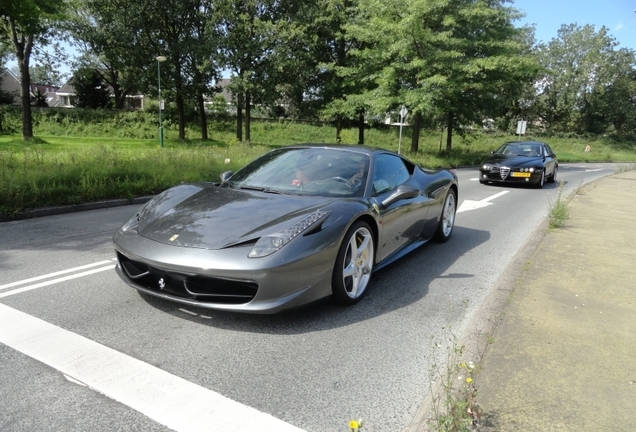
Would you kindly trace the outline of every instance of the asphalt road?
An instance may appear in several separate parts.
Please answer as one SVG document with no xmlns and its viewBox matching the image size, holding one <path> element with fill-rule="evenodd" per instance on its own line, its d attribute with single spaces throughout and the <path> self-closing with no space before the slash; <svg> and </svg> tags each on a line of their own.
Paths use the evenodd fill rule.
<svg viewBox="0 0 636 432">
<path fill-rule="evenodd" d="M 0 223 L 0 423 L 0 431 L 59 430 L 69 431 L 166 430 L 208 430 L 212 431 L 269 430 L 346 431 L 349 419 L 364 418 L 364 431 L 399 431 L 408 426 L 429 391 L 433 365 L 444 361 L 449 329 L 460 335 L 510 263 L 546 217 L 559 192 L 556 185 L 548 184 L 542 189 L 479 185 L 476 169 L 460 169 L 459 209 L 452 239 L 446 244 L 429 243 L 375 274 L 366 298 L 355 306 L 346 308 L 325 304 L 281 315 L 259 316 L 213 312 L 189 308 L 142 296 L 119 280 L 115 272 L 111 236 L 136 209 L 137 205 Z M 559 175 L 565 195 L 585 183 L 614 172 L 615 164 L 561 164 Z M 167 389 L 172 400 L 161 400 L 161 390 L 143 392 L 150 384 Z"/>
</svg>

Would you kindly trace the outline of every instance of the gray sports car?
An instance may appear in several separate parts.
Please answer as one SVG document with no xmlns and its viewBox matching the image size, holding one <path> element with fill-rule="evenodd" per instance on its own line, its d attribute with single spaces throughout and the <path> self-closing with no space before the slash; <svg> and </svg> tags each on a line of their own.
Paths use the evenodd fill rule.
<svg viewBox="0 0 636 432">
<path fill-rule="evenodd" d="M 458 179 L 452 171 L 422 169 L 407 159 L 389 151 L 361 146 L 321 145 L 308 144 L 284 147 L 265 154 L 235 173 L 228 172 L 221 174 L 221 182 L 179 185 L 154 197 L 117 231 L 113 238 L 118 262 L 116 269 L 121 278 L 134 288 L 147 294 L 184 304 L 211 309 L 258 313 L 273 313 L 329 298 L 341 304 L 356 304 L 366 291 L 372 272 L 384 266 L 433 238 L 443 242 L 449 239 L 453 230 L 458 196 Z"/>
</svg>

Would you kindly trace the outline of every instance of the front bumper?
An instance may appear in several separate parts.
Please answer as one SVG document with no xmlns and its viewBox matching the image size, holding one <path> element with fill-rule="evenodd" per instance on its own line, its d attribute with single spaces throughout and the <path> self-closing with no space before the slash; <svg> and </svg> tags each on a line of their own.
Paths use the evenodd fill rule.
<svg viewBox="0 0 636 432">
<path fill-rule="evenodd" d="M 539 182 L 541 178 L 541 170 L 536 168 L 534 172 L 521 172 L 511 168 L 507 173 L 504 169 L 504 173 L 499 167 L 495 167 L 490 170 L 486 170 L 480 169 L 479 181 L 484 182 L 515 183 L 520 184 L 535 184 Z"/>
<path fill-rule="evenodd" d="M 331 279 L 337 250 L 329 248 L 319 250 L 314 253 L 296 250 L 292 247 L 287 251 L 282 250 L 268 257 L 255 259 L 247 258 L 251 246 L 214 250 L 187 248 L 159 243 L 132 232 L 119 231 L 113 238 L 118 260 L 116 273 L 131 287 L 152 296 L 191 306 L 209 309 L 253 313 L 275 313 L 314 302 L 331 296 Z M 290 253 L 296 253 L 294 259 L 290 258 Z"/>
</svg>

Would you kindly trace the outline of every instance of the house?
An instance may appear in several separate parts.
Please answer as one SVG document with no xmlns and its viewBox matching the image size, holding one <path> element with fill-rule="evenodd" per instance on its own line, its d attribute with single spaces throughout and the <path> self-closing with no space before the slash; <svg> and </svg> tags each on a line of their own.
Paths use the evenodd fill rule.
<svg viewBox="0 0 636 432">
<path fill-rule="evenodd" d="M 30 83 L 30 94 L 33 105 L 35 97 L 44 97 L 47 105 L 50 106 L 56 95 L 56 91 L 60 89 L 58 86 L 49 85 L 34 83 Z"/>
<path fill-rule="evenodd" d="M 10 70 L 5 70 L 0 77 L 1 83 L 1 90 L 5 92 L 13 95 L 13 101 L 12 105 L 21 106 L 21 86 L 19 78 L 14 75 Z M 36 97 L 40 96 L 44 97 L 48 105 L 51 106 L 51 102 L 55 99 L 56 91 L 60 88 L 57 86 L 35 83 L 30 83 L 30 95 L 32 102 Z"/>
<path fill-rule="evenodd" d="M 206 96 L 204 104 L 207 112 L 213 112 L 217 110 L 219 97 L 223 98 L 225 102 L 225 107 L 224 111 L 229 114 L 236 114 L 237 110 L 236 104 L 233 99 L 232 93 L 229 87 L 232 81 L 230 78 L 224 78 L 215 82 L 215 86 L 218 91 L 214 93 L 212 98 Z"/>
<path fill-rule="evenodd" d="M 76 104 L 76 95 L 74 87 L 68 82 L 56 91 L 56 96 L 53 101 L 54 102 L 48 106 L 54 107 L 69 108 L 74 108 Z M 133 93 L 135 94 L 126 95 L 125 104 L 125 109 L 131 109 L 144 110 L 144 95 L 139 93 Z M 108 89 L 112 98 L 114 97 L 112 87 L 109 86 Z"/>
<path fill-rule="evenodd" d="M 13 105 L 21 106 L 21 87 L 19 79 L 10 71 L 8 69 L 1 73 L 0 74 L 0 90 L 13 95 Z"/>
</svg>

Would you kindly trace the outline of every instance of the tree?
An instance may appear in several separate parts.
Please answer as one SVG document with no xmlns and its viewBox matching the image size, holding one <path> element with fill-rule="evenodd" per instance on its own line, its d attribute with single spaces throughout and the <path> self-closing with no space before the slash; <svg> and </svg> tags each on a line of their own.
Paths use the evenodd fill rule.
<svg viewBox="0 0 636 432">
<path fill-rule="evenodd" d="M 39 63 L 41 64 L 36 64 L 30 67 L 30 72 L 31 82 L 41 84 L 52 86 L 60 86 L 63 84 L 64 78 L 62 74 L 54 68 L 52 64 L 48 63 Z"/>
<path fill-rule="evenodd" d="M 53 24 L 62 18 L 62 14 L 65 10 L 66 4 L 64 0 L 4 0 L 0 6 L 0 38 L 10 41 L 16 56 L 20 73 L 23 138 L 29 141 L 33 136 L 30 97 L 30 85 L 31 81 L 29 64 L 33 50 L 35 44 L 46 45 L 47 37 L 51 35 Z"/>
<path fill-rule="evenodd" d="M 110 86 L 113 97 L 112 101 L 115 109 L 124 109 L 127 96 L 133 93 L 142 87 L 144 74 L 139 72 L 147 67 L 149 61 L 143 61 L 145 55 L 140 44 L 129 15 L 121 13 L 121 8 L 126 6 L 121 2 L 106 2 L 99 0 L 78 0 L 77 7 L 73 12 L 69 20 L 65 22 L 64 27 L 74 45 L 80 53 L 76 68 L 92 68 L 101 76 L 101 80 Z"/>
<path fill-rule="evenodd" d="M 347 28 L 350 34 L 365 46 L 355 53 L 368 65 L 369 75 L 378 87 L 364 93 L 365 99 L 371 101 L 377 113 L 396 108 L 403 104 L 409 108 L 415 121 L 411 151 L 418 151 L 419 126 L 426 116 L 447 127 L 446 151 L 452 149 L 452 138 L 456 125 L 478 123 L 496 107 L 502 89 L 533 81 L 538 68 L 535 61 L 530 55 L 524 34 L 527 30 L 514 28 L 513 20 L 520 16 L 515 9 L 504 6 L 505 0 L 468 0 L 414 1 L 405 3 L 398 0 L 360 0 L 360 17 Z"/>
<path fill-rule="evenodd" d="M 70 84 L 74 87 L 76 96 L 76 106 L 83 108 L 105 108 L 110 106 L 110 93 L 106 84 L 103 80 L 101 75 L 95 68 L 81 68 L 75 72 Z"/>
<path fill-rule="evenodd" d="M 557 37 L 548 43 L 539 46 L 537 56 L 546 73 L 538 80 L 541 105 L 540 109 L 542 120 L 551 130 L 560 131 L 598 132 L 604 129 L 602 94 L 606 88 L 612 84 L 614 80 L 628 72 L 629 68 L 625 69 L 625 59 L 620 60 L 615 49 L 617 42 L 610 36 L 608 28 L 602 27 L 597 33 L 592 25 L 579 26 L 574 24 L 560 26 Z"/>
<path fill-rule="evenodd" d="M 237 103 L 237 115 L 236 136 L 239 141 L 243 141 L 243 109 L 245 109 L 245 141 L 250 141 L 251 108 L 254 96 L 273 85 L 271 55 L 276 43 L 276 27 L 274 23 L 279 21 L 280 8 L 285 3 L 272 0 L 220 0 L 218 4 L 219 29 L 221 33 L 221 39 L 220 50 L 223 56 L 223 64 L 234 73 L 230 87 Z"/>
</svg>

